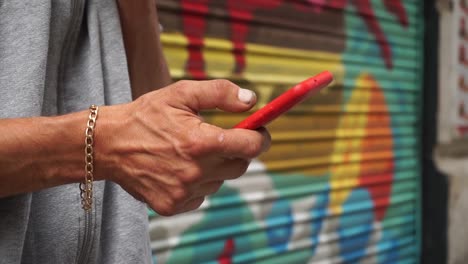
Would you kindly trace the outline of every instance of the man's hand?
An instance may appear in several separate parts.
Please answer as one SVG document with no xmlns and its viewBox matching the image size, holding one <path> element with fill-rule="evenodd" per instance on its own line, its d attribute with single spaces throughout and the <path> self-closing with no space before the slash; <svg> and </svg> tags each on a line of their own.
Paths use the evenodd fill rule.
<svg viewBox="0 0 468 264">
<path fill-rule="evenodd" d="M 101 175 L 105 178 L 116 182 L 136 198 L 144 201 L 159 214 L 169 216 L 198 208 L 204 201 L 205 196 L 216 192 L 225 180 L 238 178 L 245 172 L 251 159 L 256 157 L 269 148 L 271 140 L 269 133 L 263 128 L 257 131 L 241 129 L 224 129 L 205 123 L 198 114 L 200 110 L 217 108 L 230 112 L 242 112 L 251 108 L 257 102 L 253 92 L 242 89 L 227 80 L 214 80 L 212 81 L 180 81 L 163 89 L 144 95 L 131 104 L 102 108 L 96 131 L 95 149 L 96 161 L 96 176 Z"/>
</svg>

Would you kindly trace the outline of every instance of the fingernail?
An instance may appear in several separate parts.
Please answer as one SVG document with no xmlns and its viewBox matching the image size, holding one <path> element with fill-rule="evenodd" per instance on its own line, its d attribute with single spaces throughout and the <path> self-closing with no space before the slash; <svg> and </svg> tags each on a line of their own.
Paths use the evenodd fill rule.
<svg viewBox="0 0 468 264">
<path fill-rule="evenodd" d="M 255 97 L 255 93 L 250 90 L 245 89 L 241 88 L 240 88 L 238 92 L 238 99 L 244 103 L 246 104 L 250 104 L 254 98 Z"/>
</svg>

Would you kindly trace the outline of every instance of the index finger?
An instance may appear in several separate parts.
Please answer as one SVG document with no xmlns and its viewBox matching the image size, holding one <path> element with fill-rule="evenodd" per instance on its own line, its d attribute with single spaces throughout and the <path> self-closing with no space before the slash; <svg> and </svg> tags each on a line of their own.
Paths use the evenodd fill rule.
<svg viewBox="0 0 468 264">
<path fill-rule="evenodd" d="M 238 129 L 224 129 L 205 124 L 203 131 L 207 141 L 213 143 L 213 151 L 225 158 L 233 158 L 252 159 L 258 156 L 263 152 L 267 151 L 271 144 L 271 137 L 268 131 L 263 127 L 256 130 Z"/>
</svg>

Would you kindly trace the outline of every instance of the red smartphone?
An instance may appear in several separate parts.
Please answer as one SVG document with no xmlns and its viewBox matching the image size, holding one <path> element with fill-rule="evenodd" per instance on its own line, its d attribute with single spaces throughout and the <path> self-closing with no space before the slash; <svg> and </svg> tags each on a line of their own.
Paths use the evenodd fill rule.
<svg viewBox="0 0 468 264">
<path fill-rule="evenodd" d="M 282 114 L 286 112 L 296 105 L 308 98 L 308 97 L 329 85 L 333 80 L 333 75 L 328 71 L 324 71 L 315 76 L 303 81 L 289 89 L 269 103 L 233 127 L 236 128 L 241 128 L 254 130 L 269 123 Z"/>
</svg>

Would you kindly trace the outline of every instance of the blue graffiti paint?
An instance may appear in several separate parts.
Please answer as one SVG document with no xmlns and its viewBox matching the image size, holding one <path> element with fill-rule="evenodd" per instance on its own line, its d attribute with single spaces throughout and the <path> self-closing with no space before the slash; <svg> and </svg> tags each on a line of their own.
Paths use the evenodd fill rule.
<svg viewBox="0 0 468 264">
<path fill-rule="evenodd" d="M 287 244 L 292 234 L 293 224 L 292 211 L 290 205 L 287 200 L 279 199 L 273 203 L 271 211 L 266 218 L 267 229 L 268 245 L 273 248 L 279 253 L 283 252 L 287 250 Z"/>
<path fill-rule="evenodd" d="M 328 204 L 330 195 L 329 194 L 329 188 L 326 188 L 327 191 L 320 193 L 316 194 L 316 206 L 310 210 L 310 214 L 312 219 L 311 224 L 311 231 L 310 238 L 312 242 L 311 250 L 311 254 L 314 255 L 317 247 L 319 243 L 320 232 L 323 226 L 324 220 L 326 218 L 328 210 Z"/>
<path fill-rule="evenodd" d="M 369 193 L 366 189 L 359 188 L 352 191 L 350 195 L 343 205 L 344 214 L 340 216 L 338 232 L 339 237 L 340 253 L 341 257 L 346 261 L 356 261 L 364 256 L 367 245 L 372 232 L 372 225 L 374 217 L 373 211 L 369 209 L 373 206 L 371 197 Z M 360 204 L 368 210 L 363 210 L 356 215 L 349 215 L 345 213 L 351 210 L 350 209 L 355 208 L 357 200 Z"/>
</svg>

